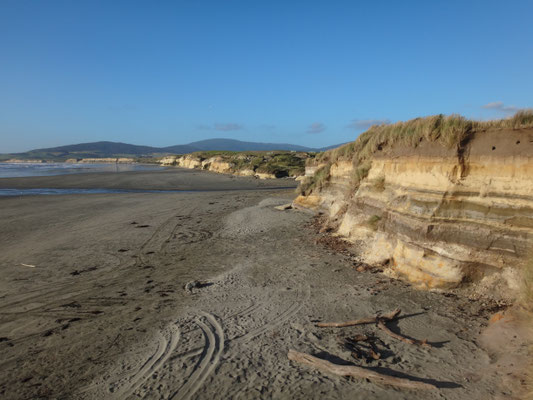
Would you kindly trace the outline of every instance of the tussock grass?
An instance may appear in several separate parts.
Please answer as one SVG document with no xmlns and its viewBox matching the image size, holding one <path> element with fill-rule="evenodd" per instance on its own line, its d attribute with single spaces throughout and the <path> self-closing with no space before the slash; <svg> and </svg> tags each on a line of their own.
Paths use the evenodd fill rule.
<svg viewBox="0 0 533 400">
<path fill-rule="evenodd" d="M 326 183 L 329 180 L 331 164 L 327 164 L 316 171 L 313 176 L 307 177 L 301 183 L 298 188 L 301 195 L 309 195 L 312 189 L 316 189 L 320 190 Z"/>
<path fill-rule="evenodd" d="M 490 129 L 516 129 L 528 127 L 533 127 L 533 109 L 519 111 L 511 118 L 487 121 L 474 121 L 455 114 L 447 116 L 441 114 L 422 118 L 417 118 L 404 122 L 399 122 L 391 124 L 375 125 L 360 135 L 355 141 L 331 150 L 317 154 L 312 163 L 330 165 L 340 160 L 351 160 L 356 168 L 353 178 L 353 184 L 357 187 L 361 181 L 366 177 L 370 168 L 372 155 L 379 151 L 397 144 L 401 144 L 414 148 L 423 140 L 438 143 L 447 148 L 458 146 L 474 132 L 482 131 Z M 309 193 L 318 187 L 313 186 L 313 182 L 327 181 L 328 177 L 321 177 L 320 179 L 310 180 L 311 183 L 306 185 L 305 192 Z"/>
</svg>

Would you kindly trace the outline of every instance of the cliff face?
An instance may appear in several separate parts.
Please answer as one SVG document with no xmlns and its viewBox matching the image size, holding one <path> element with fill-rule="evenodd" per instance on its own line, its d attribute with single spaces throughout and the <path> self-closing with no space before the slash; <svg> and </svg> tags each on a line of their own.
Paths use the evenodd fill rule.
<svg viewBox="0 0 533 400">
<path fill-rule="evenodd" d="M 64 162 L 69 163 L 123 163 L 134 163 L 136 159 L 123 157 L 117 158 L 109 157 L 107 158 L 91 158 L 73 159 L 68 159 Z"/>
<path fill-rule="evenodd" d="M 46 161 L 45 160 L 37 159 L 30 159 L 26 160 L 22 159 L 8 159 L 4 161 L 1 162 L 10 163 L 46 163 Z"/>
<path fill-rule="evenodd" d="M 206 170 L 219 173 L 223 173 L 244 176 L 252 176 L 261 179 L 272 179 L 286 177 L 296 177 L 303 174 L 305 161 L 308 156 L 307 153 L 283 153 L 269 152 L 237 153 L 222 154 L 207 156 L 203 154 L 194 153 L 181 156 L 168 156 L 161 159 L 159 164 L 169 166 L 177 166 L 185 168 Z"/>
<path fill-rule="evenodd" d="M 387 149 L 377 151 L 372 155 L 367 176 L 355 187 L 352 182 L 357 169 L 353 162 L 338 160 L 331 164 L 328 181 L 323 187 L 298 198 L 296 202 L 304 206 L 321 208 L 329 213 L 330 221 L 339 235 L 359 244 L 365 262 L 384 264 L 389 274 L 404 278 L 426 288 L 447 288 L 456 286 L 464 281 L 505 282 L 512 287 L 517 285 L 516 271 L 526 260 L 533 245 L 533 129 L 501 129 L 472 133 L 464 142 L 452 149 L 424 139 L 415 147 L 397 144 Z"/>
</svg>

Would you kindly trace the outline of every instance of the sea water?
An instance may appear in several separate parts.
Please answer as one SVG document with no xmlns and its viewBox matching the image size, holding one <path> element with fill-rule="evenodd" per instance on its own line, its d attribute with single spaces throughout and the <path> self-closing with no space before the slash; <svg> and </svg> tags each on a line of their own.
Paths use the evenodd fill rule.
<svg viewBox="0 0 533 400">
<path fill-rule="evenodd" d="M 86 164 L 56 163 L 10 163 L 0 162 L 0 178 L 32 177 L 33 176 L 47 176 L 82 173 L 97 172 L 116 172 L 137 171 L 161 169 L 164 168 L 157 165 L 135 164 L 120 164 L 116 163 L 110 164 Z"/>
<path fill-rule="evenodd" d="M 141 171 L 162 169 L 165 168 L 157 165 L 135 164 L 101 164 L 97 163 L 91 164 L 49 163 L 6 163 L 4 162 L 0 164 L 0 178 L 12 178 L 42 176 L 53 176 L 57 175 L 99 172 L 114 173 L 132 171 Z M 67 189 L 51 188 L 32 188 L 26 189 L 0 188 L 0 197 L 11 196 L 38 195 L 81 194 L 123 193 L 142 192 L 160 192 L 158 191 L 144 191 L 112 189 L 87 189 L 71 188 Z"/>
</svg>

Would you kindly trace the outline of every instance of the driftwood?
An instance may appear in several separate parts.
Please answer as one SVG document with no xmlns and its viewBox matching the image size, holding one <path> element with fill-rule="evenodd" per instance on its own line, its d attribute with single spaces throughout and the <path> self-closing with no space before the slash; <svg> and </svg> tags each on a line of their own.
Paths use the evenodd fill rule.
<svg viewBox="0 0 533 400">
<path fill-rule="evenodd" d="M 369 352 L 370 356 L 375 360 L 379 360 L 381 358 L 381 354 L 378 352 L 374 351 L 374 349 L 370 349 Z"/>
<path fill-rule="evenodd" d="M 400 308 L 390 312 L 386 314 L 354 320 L 342 322 L 316 323 L 316 327 L 345 327 L 357 325 L 375 323 L 380 320 L 387 321 L 393 320 L 398 317 L 401 312 Z"/>
<path fill-rule="evenodd" d="M 374 345 L 372 341 L 368 336 L 359 334 L 353 337 L 346 338 L 343 343 L 345 348 L 350 351 L 353 358 L 358 359 L 363 358 L 363 356 L 368 360 L 372 359 L 377 360 L 381 358 L 381 354 L 377 350 Z M 361 346 L 362 342 L 365 345 Z"/>
<path fill-rule="evenodd" d="M 427 340 L 420 340 L 412 339 L 405 337 L 390 330 L 385 324 L 383 320 L 379 319 L 377 324 L 380 329 L 381 329 L 390 336 L 406 343 L 416 345 L 428 347 L 432 347 L 428 342 L 427 344 Z"/>
<path fill-rule="evenodd" d="M 356 366 L 340 365 L 332 363 L 326 360 L 315 357 L 308 354 L 298 352 L 293 350 L 289 350 L 288 355 L 289 360 L 290 360 L 306 365 L 331 373 L 342 376 L 349 376 L 357 378 L 366 379 L 386 385 L 409 389 L 437 389 L 437 387 L 431 384 L 402 378 L 394 377 L 378 373 L 374 371 Z"/>
</svg>

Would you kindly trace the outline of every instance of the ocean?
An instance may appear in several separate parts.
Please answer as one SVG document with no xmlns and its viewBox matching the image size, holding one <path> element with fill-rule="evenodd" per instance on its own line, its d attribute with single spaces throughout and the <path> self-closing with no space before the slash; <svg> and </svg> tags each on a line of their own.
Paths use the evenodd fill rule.
<svg viewBox="0 0 533 400">
<path fill-rule="evenodd" d="M 59 163 L 10 163 L 0 162 L 0 178 L 32 177 L 33 176 L 45 176 L 97 172 L 115 172 L 138 171 L 160 169 L 165 168 L 157 165 L 135 164 L 81 164 Z"/>
<path fill-rule="evenodd" d="M 165 168 L 157 165 L 133 164 L 80 164 L 58 163 L 0 163 L 0 178 L 13 178 L 43 176 L 51 176 L 69 174 L 75 174 L 97 172 L 116 173 L 130 171 L 141 171 L 162 169 Z M 136 191 L 107 189 L 62 189 L 48 188 L 20 189 L 2 188 L 0 191 L 0 197 L 8 196 L 39 195 L 78 194 L 115 193 L 135 192 Z"/>
</svg>

